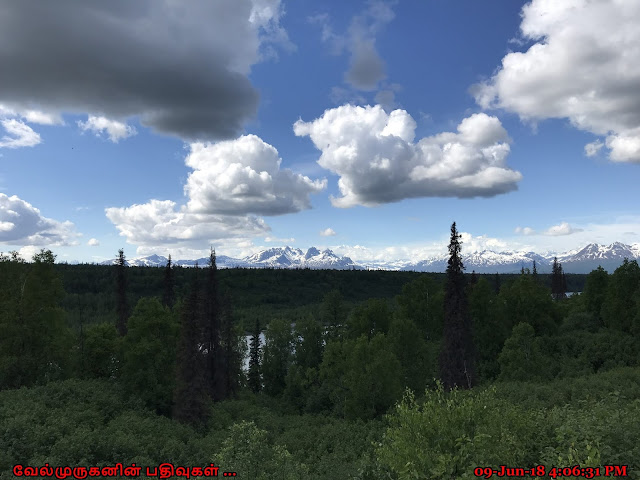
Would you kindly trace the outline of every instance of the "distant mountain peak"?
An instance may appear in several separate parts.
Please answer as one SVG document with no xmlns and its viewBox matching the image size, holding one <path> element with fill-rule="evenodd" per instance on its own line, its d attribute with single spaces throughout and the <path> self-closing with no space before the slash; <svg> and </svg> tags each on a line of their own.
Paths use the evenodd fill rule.
<svg viewBox="0 0 640 480">
<path fill-rule="evenodd" d="M 626 257 L 632 260 L 640 259 L 640 243 L 629 245 L 619 242 L 615 242 L 608 246 L 592 243 L 564 253 L 546 252 L 542 254 L 533 252 L 513 251 L 496 251 L 484 249 L 462 254 L 462 260 L 468 272 L 474 270 L 478 273 L 518 273 L 522 267 L 531 268 L 534 260 L 540 273 L 549 273 L 555 256 L 562 263 L 564 271 L 568 273 L 588 273 L 600 265 L 610 272 L 619 266 Z M 337 255 L 328 247 L 322 251 L 315 247 L 309 247 L 306 251 L 288 246 L 265 249 L 240 259 L 221 255 L 216 256 L 218 268 L 265 268 L 357 269 L 410 270 L 433 272 L 445 272 L 448 258 L 446 253 L 435 255 L 429 258 L 398 261 L 354 262 L 350 257 Z M 167 257 L 154 254 L 149 256 L 125 260 L 128 266 L 166 267 Z M 178 266 L 194 266 L 197 262 L 200 267 L 208 266 L 208 257 L 195 260 L 179 260 L 172 262 Z M 105 265 L 114 265 L 116 259 L 101 262 Z"/>
</svg>

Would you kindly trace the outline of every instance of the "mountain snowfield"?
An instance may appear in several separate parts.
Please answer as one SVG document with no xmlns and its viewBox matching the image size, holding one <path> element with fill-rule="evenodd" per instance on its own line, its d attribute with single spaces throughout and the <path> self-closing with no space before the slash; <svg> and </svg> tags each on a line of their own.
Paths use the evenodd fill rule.
<svg viewBox="0 0 640 480">
<path fill-rule="evenodd" d="M 467 272 L 475 271 L 479 273 L 518 273 L 522 267 L 531 268 L 535 259 L 538 272 L 549 273 L 555 256 L 562 265 L 566 273 L 587 273 L 600 266 L 612 273 L 625 259 L 640 260 L 640 244 L 627 245 L 619 242 L 608 245 L 590 244 L 582 248 L 563 253 L 547 253 L 543 255 L 532 252 L 524 252 L 483 250 L 462 254 L 463 260 Z M 302 249 L 286 246 L 266 249 L 241 259 L 221 255 L 217 256 L 217 267 L 222 268 L 295 268 L 357 270 L 373 269 L 388 270 L 406 270 L 428 272 L 445 272 L 447 264 L 448 256 L 444 254 L 417 261 L 407 260 L 384 262 L 354 262 L 350 257 L 336 255 L 331 249 L 320 250 L 312 246 L 305 253 Z M 158 255 L 151 255 L 144 257 L 127 260 L 128 266 L 142 266 L 165 267 L 168 258 Z M 208 256 L 195 260 L 180 260 L 173 262 L 180 266 L 191 267 L 197 264 L 202 267 L 208 265 Z M 106 265 L 115 263 L 115 259 L 100 263 Z"/>
</svg>

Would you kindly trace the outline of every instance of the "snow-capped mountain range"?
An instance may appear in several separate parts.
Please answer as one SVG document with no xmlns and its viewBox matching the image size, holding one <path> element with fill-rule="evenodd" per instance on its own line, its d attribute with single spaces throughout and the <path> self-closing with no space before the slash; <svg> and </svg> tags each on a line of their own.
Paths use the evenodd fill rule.
<svg viewBox="0 0 640 480">
<path fill-rule="evenodd" d="M 366 266 L 360 265 L 346 256 L 340 257 L 328 249 L 321 251 L 314 247 L 310 248 L 305 252 L 300 249 L 286 246 L 270 248 L 240 259 L 221 255 L 216 255 L 216 264 L 218 268 L 298 268 L 351 270 L 352 269 L 366 269 Z M 166 266 L 168 260 L 165 256 L 153 255 L 145 257 L 125 260 L 128 266 L 149 266 L 162 267 Z M 209 261 L 208 256 L 195 260 L 177 260 L 172 263 L 180 266 L 191 267 L 197 264 L 201 267 L 207 266 Z M 106 265 L 115 264 L 116 259 L 100 263 Z"/>
<path fill-rule="evenodd" d="M 477 251 L 463 254 L 462 258 L 467 272 L 475 271 L 479 273 L 518 273 L 522 267 L 531 268 L 535 259 L 539 273 L 549 273 L 555 256 L 562 265 L 566 273 L 587 273 L 600 266 L 612 273 L 625 259 L 640 260 L 640 244 L 627 245 L 619 242 L 608 245 L 590 244 L 582 248 L 562 253 L 545 253 L 505 251 L 499 252 L 488 250 Z M 329 249 L 322 250 L 312 247 L 305 251 L 287 246 L 270 248 L 240 259 L 221 255 L 216 258 L 218 268 L 296 268 L 356 270 L 370 269 L 422 271 L 427 272 L 445 272 L 447 264 L 448 256 L 444 254 L 421 260 L 355 262 L 347 256 L 339 256 Z M 147 266 L 162 267 L 166 266 L 167 258 L 158 254 L 144 257 L 126 260 L 128 266 Z M 187 267 L 198 265 L 202 267 L 208 265 L 208 256 L 195 260 L 177 260 L 174 264 Z M 115 259 L 100 263 L 104 265 L 114 264 Z"/>
</svg>

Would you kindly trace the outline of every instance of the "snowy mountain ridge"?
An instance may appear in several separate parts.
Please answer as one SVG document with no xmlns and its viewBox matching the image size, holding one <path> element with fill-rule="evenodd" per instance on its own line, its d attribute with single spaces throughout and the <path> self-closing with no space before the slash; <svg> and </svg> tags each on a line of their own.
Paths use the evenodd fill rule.
<svg viewBox="0 0 640 480">
<path fill-rule="evenodd" d="M 625 258 L 632 260 L 640 260 L 640 244 L 627 245 L 620 242 L 615 242 L 608 246 L 592 243 L 581 248 L 562 253 L 547 252 L 543 254 L 532 252 L 502 251 L 485 250 L 468 253 L 463 252 L 462 259 L 468 273 L 474 270 L 478 273 L 518 273 L 523 267 L 531 269 L 534 259 L 539 273 L 549 273 L 555 256 L 562 263 L 564 271 L 568 273 L 587 273 L 600 266 L 611 272 L 621 264 Z M 331 249 L 320 250 L 312 246 L 306 251 L 286 246 L 269 248 L 240 259 L 221 255 L 217 256 L 217 267 L 222 268 L 296 268 L 356 270 L 367 269 L 442 272 L 446 270 L 448 255 L 442 254 L 420 260 L 403 260 L 356 262 L 346 256 L 338 256 Z M 145 266 L 162 267 L 166 266 L 167 258 L 158 254 L 126 260 L 128 266 Z M 201 267 L 208 265 L 208 256 L 195 260 L 179 260 L 174 262 L 175 265 L 191 267 L 197 264 Z M 115 259 L 102 262 L 103 265 L 115 264 Z"/>
<path fill-rule="evenodd" d="M 216 264 L 218 268 L 300 268 L 323 269 L 366 269 L 346 256 L 340 257 L 329 249 L 321 251 L 314 247 L 309 248 L 305 253 L 300 249 L 287 247 L 275 247 L 267 249 L 241 259 L 220 255 L 216 256 Z M 168 260 L 165 256 L 153 255 L 150 256 L 126 260 L 127 266 L 147 266 L 162 267 L 166 266 Z M 195 260 L 179 260 L 172 262 L 177 266 L 192 267 L 197 264 L 201 267 L 208 266 L 209 257 L 205 257 Z M 100 265 L 111 265 L 116 263 L 116 259 L 101 262 Z"/>
</svg>

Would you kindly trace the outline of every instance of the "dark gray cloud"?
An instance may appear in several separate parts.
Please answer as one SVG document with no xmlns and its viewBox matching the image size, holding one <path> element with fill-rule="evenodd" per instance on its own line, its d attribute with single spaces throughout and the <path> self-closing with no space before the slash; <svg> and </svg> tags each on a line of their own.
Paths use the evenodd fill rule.
<svg viewBox="0 0 640 480">
<path fill-rule="evenodd" d="M 392 9 L 396 2 L 387 0 L 372 0 L 367 3 L 367 8 L 352 19 L 347 32 L 343 34 L 336 34 L 332 27 L 329 15 L 325 13 L 309 17 L 308 21 L 313 24 L 320 25 L 322 29 L 322 40 L 330 45 L 334 54 L 338 55 L 347 50 L 350 55 L 349 67 L 344 76 L 345 81 L 352 87 L 359 90 L 368 91 L 376 90 L 381 82 L 386 78 L 386 65 L 376 49 L 376 36 L 386 24 L 392 21 L 395 15 Z"/>
<path fill-rule="evenodd" d="M 37 0 L 0 3 L 0 63 L 2 67 L 0 78 L 0 103 L 16 109 L 35 108 L 47 111 L 85 113 L 116 119 L 138 116 L 141 122 L 157 131 L 189 139 L 215 139 L 233 137 L 241 130 L 244 122 L 256 113 L 258 94 L 247 77 L 251 66 L 261 58 L 260 45 L 265 32 L 272 37 L 275 30 L 287 42 L 286 33 L 277 25 L 280 14 L 279 0 L 228 0 L 183 2 L 174 0 L 112 0 L 105 2 L 94 0 L 44 2 Z"/>
<path fill-rule="evenodd" d="M 375 90 L 379 82 L 386 77 L 385 70 L 385 66 L 376 49 L 373 39 L 367 39 L 357 38 L 352 45 L 352 52 L 349 70 L 346 72 L 345 77 L 348 83 L 361 90 Z"/>
<path fill-rule="evenodd" d="M 386 78 L 386 67 L 375 46 L 375 38 L 384 25 L 390 22 L 395 17 L 392 8 L 393 2 L 375 1 L 370 1 L 367 10 L 354 18 L 349 28 L 349 40 L 348 45 L 351 55 L 349 70 L 345 74 L 346 81 L 357 89 L 368 91 L 375 90 L 380 82 Z"/>
</svg>

